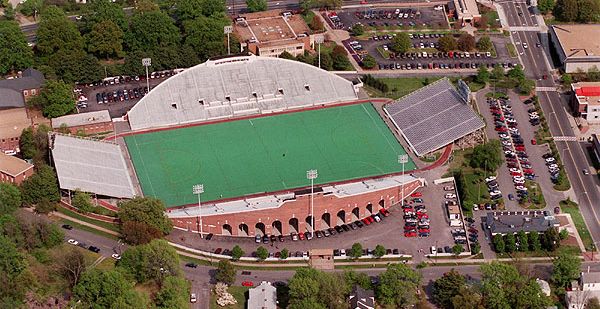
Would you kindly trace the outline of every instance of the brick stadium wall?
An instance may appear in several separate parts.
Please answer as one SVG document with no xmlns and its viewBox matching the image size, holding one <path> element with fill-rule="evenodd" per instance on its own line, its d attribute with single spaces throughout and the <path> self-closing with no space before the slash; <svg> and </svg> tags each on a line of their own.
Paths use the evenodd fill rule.
<svg viewBox="0 0 600 309">
<path fill-rule="evenodd" d="M 210 233 L 222 235 L 245 236 L 254 237 L 258 226 L 264 225 L 264 233 L 271 235 L 281 234 L 286 235 L 296 231 L 296 226 L 300 232 L 310 231 L 310 225 L 305 221 L 310 215 L 310 195 L 303 195 L 285 203 L 281 207 L 274 209 L 258 210 L 228 214 L 205 216 L 202 219 L 204 233 Z M 329 214 L 330 226 L 339 225 L 338 213 L 344 213 L 344 223 L 349 223 L 356 220 L 355 215 L 358 211 L 358 217 L 363 218 L 380 209 L 382 204 L 385 209 L 397 204 L 401 198 L 401 186 L 347 197 L 338 198 L 332 194 L 326 195 L 319 193 L 314 196 L 315 229 L 322 229 L 322 222 L 326 220 L 327 215 L 323 218 L 324 214 Z M 172 218 L 175 227 L 196 232 L 200 230 L 198 217 L 190 217 L 186 218 Z M 421 186 L 420 180 L 416 180 L 404 186 L 405 197 Z"/>
<path fill-rule="evenodd" d="M 115 224 L 119 223 L 119 219 L 117 218 L 101 215 L 93 213 L 88 213 L 86 214 L 80 213 L 78 209 L 70 205 L 64 201 L 61 201 L 59 205 L 78 214 L 82 216 L 97 220 L 106 222 L 111 223 L 115 223 Z"/>
</svg>

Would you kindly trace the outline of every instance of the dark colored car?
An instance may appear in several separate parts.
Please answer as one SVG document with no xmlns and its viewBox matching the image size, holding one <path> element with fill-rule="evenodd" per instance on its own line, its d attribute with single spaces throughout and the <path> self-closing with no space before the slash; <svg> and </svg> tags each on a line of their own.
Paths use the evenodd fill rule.
<svg viewBox="0 0 600 309">
<path fill-rule="evenodd" d="M 349 226 L 345 224 L 341 226 L 344 231 L 349 231 L 351 230 Z"/>
<path fill-rule="evenodd" d="M 272 242 L 276 242 L 277 241 L 277 237 L 275 235 L 271 235 L 270 237 L 270 241 Z"/>
<path fill-rule="evenodd" d="M 89 246 L 88 250 L 89 250 L 96 253 L 100 252 L 100 249 L 94 246 Z"/>
<path fill-rule="evenodd" d="M 344 231 L 342 227 L 340 226 L 335 226 L 335 230 L 339 233 L 343 233 Z"/>
<path fill-rule="evenodd" d="M 205 239 L 207 240 L 211 240 L 213 236 L 213 235 L 214 234 L 210 233 L 206 235 Z"/>
<path fill-rule="evenodd" d="M 284 242 L 285 238 L 283 235 L 280 235 L 279 234 L 278 239 L 280 242 Z"/>
<path fill-rule="evenodd" d="M 269 242 L 269 237 L 266 235 L 265 234 L 262 238 L 262 242 L 265 244 L 268 244 Z"/>
<path fill-rule="evenodd" d="M 222 248 L 217 248 L 214 253 L 217 254 L 221 254 L 222 250 Z"/>
<path fill-rule="evenodd" d="M 67 224 L 63 224 L 62 227 L 63 228 L 68 230 L 72 230 L 73 228 L 72 226 Z"/>
<path fill-rule="evenodd" d="M 359 220 L 356 220 L 354 223 L 360 228 L 361 228 L 365 225 Z"/>
<path fill-rule="evenodd" d="M 191 263 L 186 263 L 185 266 L 191 268 L 197 268 L 198 265 L 194 263 L 190 262 Z"/>
</svg>

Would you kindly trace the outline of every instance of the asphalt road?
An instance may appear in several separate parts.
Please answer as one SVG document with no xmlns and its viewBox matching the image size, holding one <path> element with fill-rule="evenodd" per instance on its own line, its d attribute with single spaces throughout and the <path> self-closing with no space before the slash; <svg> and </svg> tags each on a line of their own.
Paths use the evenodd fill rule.
<svg viewBox="0 0 600 309">
<path fill-rule="evenodd" d="M 600 194 L 597 187 L 597 179 L 591 175 L 583 175 L 582 169 L 589 166 L 585 153 L 585 143 L 572 141 L 568 142 L 557 141 L 556 143 L 575 195 L 594 241 L 600 241 L 600 218 L 594 202 L 600 201 Z M 536 79 L 538 87 L 558 87 L 559 85 L 553 78 L 548 66 L 551 61 L 548 52 L 547 40 L 538 32 L 526 31 L 512 31 L 511 34 L 514 40 L 527 76 Z M 543 91 L 537 93 L 553 136 L 576 136 L 569 120 L 568 100 L 557 91 Z M 502 2 L 510 26 L 536 26 L 537 22 L 523 3 L 516 3 L 512 2 Z M 528 43 L 528 49 L 523 48 L 523 42 Z M 536 47 L 537 42 L 544 43 L 542 47 Z M 543 80 L 544 75 L 549 77 Z M 519 10 L 524 13 L 519 15 Z"/>
</svg>

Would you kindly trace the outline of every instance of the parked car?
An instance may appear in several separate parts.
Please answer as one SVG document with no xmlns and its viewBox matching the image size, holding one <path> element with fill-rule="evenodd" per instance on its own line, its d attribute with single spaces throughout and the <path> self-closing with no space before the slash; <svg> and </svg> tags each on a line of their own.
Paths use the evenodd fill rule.
<svg viewBox="0 0 600 309">
<path fill-rule="evenodd" d="M 72 230 L 73 228 L 72 226 L 67 224 L 63 224 L 62 227 L 63 228 L 68 230 Z"/>
</svg>

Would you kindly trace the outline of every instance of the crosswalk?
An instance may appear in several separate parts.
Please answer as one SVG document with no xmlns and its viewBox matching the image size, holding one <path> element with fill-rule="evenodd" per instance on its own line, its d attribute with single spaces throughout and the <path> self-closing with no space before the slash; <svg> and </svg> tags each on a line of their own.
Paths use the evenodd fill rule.
<svg viewBox="0 0 600 309">
<path fill-rule="evenodd" d="M 509 29 L 510 31 L 529 32 L 540 32 L 540 27 L 536 26 L 510 26 Z"/>
<path fill-rule="evenodd" d="M 534 89 L 538 92 L 552 92 L 557 91 L 557 88 L 555 87 L 537 87 Z"/>
<path fill-rule="evenodd" d="M 552 138 L 555 140 L 553 141 L 577 141 L 577 137 L 573 136 L 556 136 Z"/>
</svg>

